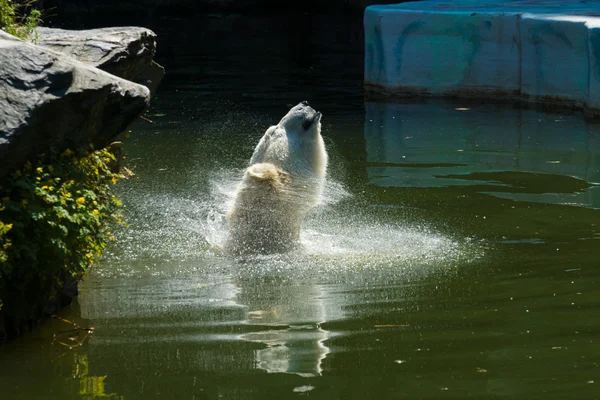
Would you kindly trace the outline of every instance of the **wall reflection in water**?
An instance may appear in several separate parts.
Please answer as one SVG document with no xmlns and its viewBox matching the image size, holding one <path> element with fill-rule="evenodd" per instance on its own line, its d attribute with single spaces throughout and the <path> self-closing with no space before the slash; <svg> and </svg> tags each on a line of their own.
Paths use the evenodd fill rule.
<svg viewBox="0 0 600 400">
<path fill-rule="evenodd" d="M 378 186 L 418 187 L 476 186 L 476 191 L 515 200 L 570 204 L 587 207 L 600 208 L 600 125 L 586 122 L 581 115 L 544 114 L 533 110 L 521 110 L 499 105 L 462 105 L 439 102 L 423 104 L 392 104 L 366 103 L 365 133 L 369 180 Z"/>
</svg>

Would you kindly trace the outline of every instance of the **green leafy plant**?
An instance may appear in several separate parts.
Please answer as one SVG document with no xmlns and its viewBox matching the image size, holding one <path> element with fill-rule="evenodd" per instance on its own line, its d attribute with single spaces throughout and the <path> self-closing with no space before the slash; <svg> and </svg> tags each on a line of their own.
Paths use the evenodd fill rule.
<svg viewBox="0 0 600 400">
<path fill-rule="evenodd" d="M 7 249 L 10 247 L 11 243 L 6 237 L 8 232 L 12 229 L 12 224 L 5 224 L 0 220 L 0 263 L 6 262 L 8 257 L 7 253 Z M 0 208 L 0 212 L 3 211 L 3 208 Z"/>
<path fill-rule="evenodd" d="M 41 22 L 42 15 L 41 11 L 32 7 L 34 1 L 30 0 L 22 1 L 4 0 L 0 0 L 0 28 L 10 34 L 23 39 L 30 39 L 34 36 L 35 30 Z"/>
<path fill-rule="evenodd" d="M 116 223 L 124 223 L 119 209 L 122 203 L 110 190 L 123 175 L 114 172 L 115 156 L 107 149 L 95 151 L 75 153 L 69 149 L 49 162 L 28 163 L 20 170 L 5 178 L 0 189 L 0 302 L 6 315 L 13 315 L 19 318 L 36 308 L 42 307 L 48 300 L 57 295 L 65 282 L 84 273 L 87 267 L 96 261 L 109 240 L 115 240 L 109 229 Z"/>
</svg>

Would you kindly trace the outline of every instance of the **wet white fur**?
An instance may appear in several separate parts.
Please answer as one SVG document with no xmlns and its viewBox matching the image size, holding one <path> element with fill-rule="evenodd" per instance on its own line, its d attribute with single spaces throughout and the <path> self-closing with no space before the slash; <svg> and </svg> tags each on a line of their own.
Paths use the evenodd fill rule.
<svg viewBox="0 0 600 400">
<path fill-rule="evenodd" d="M 234 204 L 228 215 L 229 225 L 229 235 L 226 248 L 235 253 L 267 253 L 287 251 L 296 247 L 299 237 L 301 219 L 311 207 L 318 203 L 324 187 L 328 159 L 323 139 L 320 133 L 321 127 L 320 119 L 321 115 L 307 105 L 300 103 L 289 111 L 277 125 L 269 127 L 254 150 L 250 163 L 238 188 Z M 302 125 L 314 121 L 306 131 Z"/>
</svg>

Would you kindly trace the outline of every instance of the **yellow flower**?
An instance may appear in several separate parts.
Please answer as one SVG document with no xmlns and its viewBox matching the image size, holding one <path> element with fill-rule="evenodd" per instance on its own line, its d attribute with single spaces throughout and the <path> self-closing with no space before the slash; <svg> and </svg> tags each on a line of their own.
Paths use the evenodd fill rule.
<svg viewBox="0 0 600 400">
<path fill-rule="evenodd" d="M 93 213 L 94 215 L 98 216 L 99 214 L 99 210 L 95 209 L 94 208 Z"/>
<path fill-rule="evenodd" d="M 36 170 L 38 173 L 42 173 L 43 172 L 43 168 L 42 167 L 38 167 L 37 169 L 36 167 Z"/>
<path fill-rule="evenodd" d="M 83 205 L 85 203 L 85 199 L 84 197 L 80 197 L 76 199 L 76 202 L 79 204 Z"/>
<path fill-rule="evenodd" d="M 36 181 L 41 181 L 41 178 L 40 177 L 36 177 Z"/>
<path fill-rule="evenodd" d="M 66 193 L 65 192 L 64 197 L 69 198 L 71 197 L 71 193 Z"/>
<path fill-rule="evenodd" d="M 94 200 L 93 203 L 94 206 L 97 206 L 98 205 L 97 201 Z"/>
<path fill-rule="evenodd" d="M 48 189 L 49 191 L 53 191 L 54 190 L 54 186 L 49 186 Z"/>
<path fill-rule="evenodd" d="M 112 181 L 112 183 L 115 184 L 117 183 L 116 177 L 115 179 L 113 176 Z"/>
<path fill-rule="evenodd" d="M 42 186 L 42 190 L 48 190 L 49 187 L 45 185 L 46 186 Z"/>
<path fill-rule="evenodd" d="M 12 229 L 13 225 L 14 224 L 6 224 L 5 226 L 8 230 Z"/>
</svg>

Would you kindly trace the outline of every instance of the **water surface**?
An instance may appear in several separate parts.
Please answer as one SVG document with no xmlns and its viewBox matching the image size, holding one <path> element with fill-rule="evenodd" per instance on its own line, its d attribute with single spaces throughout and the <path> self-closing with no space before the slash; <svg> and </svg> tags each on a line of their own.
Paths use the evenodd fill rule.
<svg viewBox="0 0 600 400">
<path fill-rule="evenodd" d="M 130 399 L 287 398 L 498 398 L 597 398 L 600 381 L 599 305 L 600 127 L 577 115 L 553 114 L 477 102 L 363 103 L 361 82 L 361 48 L 350 42 L 342 55 L 319 43 L 295 57 L 279 58 L 287 44 L 253 26 L 241 30 L 247 41 L 234 56 L 216 44 L 187 56 L 174 54 L 170 72 L 147 116 L 153 123 L 140 120 L 125 141 L 126 163 L 137 176 L 118 185 L 130 227 L 119 230 L 102 263 L 91 269 L 81 285 L 79 299 L 59 316 L 96 331 L 81 346 L 70 349 L 51 340 L 56 332 L 64 343 L 75 343 L 60 331 L 72 326 L 55 319 L 45 322 L 39 330 L 0 348 L 0 385 L 6 398 L 88 399 L 98 397 Z M 219 251 L 226 232 L 224 213 L 238 179 L 263 131 L 302 99 L 323 113 L 323 131 L 331 161 L 324 201 L 306 218 L 301 236 L 304 248 L 292 254 L 234 259 Z M 260 68 L 245 62 L 260 38 L 270 50 Z"/>
</svg>

